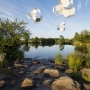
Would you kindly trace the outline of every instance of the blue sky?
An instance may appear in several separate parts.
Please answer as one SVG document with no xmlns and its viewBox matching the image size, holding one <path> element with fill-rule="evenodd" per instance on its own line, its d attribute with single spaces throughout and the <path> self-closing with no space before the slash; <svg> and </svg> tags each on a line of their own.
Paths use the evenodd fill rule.
<svg viewBox="0 0 90 90">
<path fill-rule="evenodd" d="M 66 38 L 73 38 L 75 34 L 75 32 L 81 33 L 80 32 L 85 29 L 86 29 L 90 30 L 90 9 L 89 11 L 90 7 L 90 0 L 73 0 L 73 5 L 75 8 L 76 9 L 75 14 L 74 16 L 69 18 L 65 18 L 63 15 L 55 16 L 52 11 L 53 6 L 55 6 L 59 4 L 59 1 L 57 0 L 0 0 L 0 17 L 3 17 L 8 18 L 12 20 L 14 20 L 16 18 L 20 20 L 25 20 L 23 21 L 28 22 L 27 28 L 31 30 L 32 36 L 30 37 L 36 37 L 36 36 L 40 38 L 40 37 L 49 38 L 57 38 L 61 35 L 62 35 Z M 41 13 L 43 17 L 42 16 L 42 21 L 41 21 L 38 23 L 34 23 L 34 21 L 29 19 L 26 17 L 26 13 L 34 8 L 35 7 L 36 7 L 40 9 L 41 11 Z M 58 25 L 63 22 L 65 22 L 66 26 L 66 30 L 63 32 L 62 32 L 58 30 L 57 29 L 57 25 Z"/>
</svg>

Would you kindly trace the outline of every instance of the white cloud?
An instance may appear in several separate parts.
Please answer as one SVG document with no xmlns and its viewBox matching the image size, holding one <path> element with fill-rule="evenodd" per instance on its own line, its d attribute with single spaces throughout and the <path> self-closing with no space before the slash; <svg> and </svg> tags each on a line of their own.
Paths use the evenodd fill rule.
<svg viewBox="0 0 90 90">
<path fill-rule="evenodd" d="M 85 5 L 86 7 L 89 2 L 89 0 L 86 0 L 86 1 Z"/>
<path fill-rule="evenodd" d="M 81 1 L 79 1 L 77 8 L 79 11 L 81 9 L 82 5 L 81 6 Z"/>
</svg>

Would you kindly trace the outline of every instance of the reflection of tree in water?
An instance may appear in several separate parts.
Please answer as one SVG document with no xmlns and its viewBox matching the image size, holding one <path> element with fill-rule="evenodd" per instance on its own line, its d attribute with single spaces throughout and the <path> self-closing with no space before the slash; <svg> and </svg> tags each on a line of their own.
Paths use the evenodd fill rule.
<svg viewBox="0 0 90 90">
<path fill-rule="evenodd" d="M 64 49 L 64 45 L 61 45 L 60 43 L 59 47 L 61 51 Z"/>
<path fill-rule="evenodd" d="M 38 46 L 40 46 L 44 47 L 45 46 L 49 46 L 50 47 L 54 45 L 55 44 L 47 43 L 49 44 L 43 43 L 31 43 L 30 45 L 35 47 L 37 50 Z"/>
<path fill-rule="evenodd" d="M 31 47 L 27 45 L 26 44 L 23 48 L 24 51 L 28 52 L 30 48 Z"/>
<path fill-rule="evenodd" d="M 39 44 L 37 43 L 34 44 L 34 45 L 36 49 L 38 48 Z"/>
</svg>

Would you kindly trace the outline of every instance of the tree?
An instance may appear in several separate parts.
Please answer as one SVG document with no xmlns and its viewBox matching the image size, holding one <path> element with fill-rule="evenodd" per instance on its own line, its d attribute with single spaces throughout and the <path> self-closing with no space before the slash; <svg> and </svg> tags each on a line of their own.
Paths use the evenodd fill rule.
<svg viewBox="0 0 90 90">
<path fill-rule="evenodd" d="M 26 30 L 23 34 L 23 38 L 25 39 L 25 43 L 27 46 L 28 42 L 28 41 L 30 37 L 31 33 L 27 31 Z"/>
<path fill-rule="evenodd" d="M 61 45 L 64 44 L 65 40 L 63 36 L 61 35 L 60 34 L 59 42 Z"/>
<path fill-rule="evenodd" d="M 74 36 L 74 39 L 77 40 L 79 39 L 79 34 L 76 32 Z"/>
<path fill-rule="evenodd" d="M 0 52 L 5 52 L 6 54 L 6 56 L 11 57 L 13 57 L 13 54 L 15 58 L 15 54 L 16 54 L 17 58 L 18 57 L 17 53 L 15 53 L 15 51 L 18 52 L 19 51 L 17 51 L 21 43 L 21 40 L 20 40 L 23 35 L 23 33 L 24 35 L 26 31 L 30 31 L 25 29 L 27 28 L 26 27 L 27 23 L 26 24 L 23 20 L 21 21 L 17 19 L 14 19 L 14 21 L 11 20 L 7 18 L 8 19 L 2 18 L 0 18 Z"/>
<path fill-rule="evenodd" d="M 80 34 L 79 34 L 76 32 L 74 36 L 74 40 L 79 41 L 83 43 L 89 43 L 90 41 L 90 32 L 87 30 L 82 30 Z"/>
<path fill-rule="evenodd" d="M 0 45 L 4 45 L 11 46 L 15 45 L 20 44 L 20 40 L 23 33 L 24 34 L 26 32 L 25 27 L 26 29 L 26 24 L 28 24 L 23 21 L 20 21 L 16 19 L 13 21 L 12 21 L 8 19 L 0 19 L 1 24 L 0 29 Z M 27 31 L 28 31 L 28 30 L 27 29 Z"/>
</svg>

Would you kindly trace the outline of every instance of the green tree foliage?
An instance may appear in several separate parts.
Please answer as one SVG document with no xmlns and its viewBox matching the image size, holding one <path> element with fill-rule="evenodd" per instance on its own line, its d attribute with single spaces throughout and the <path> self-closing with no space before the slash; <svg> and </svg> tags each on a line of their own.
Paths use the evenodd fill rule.
<svg viewBox="0 0 90 90">
<path fill-rule="evenodd" d="M 61 35 L 60 34 L 59 42 L 61 45 L 65 43 L 65 40 L 63 36 Z"/>
<path fill-rule="evenodd" d="M 28 43 L 28 41 L 30 37 L 31 33 L 28 31 L 27 31 L 23 33 L 23 37 L 25 41 L 26 46 Z"/>
<path fill-rule="evenodd" d="M 16 19 L 13 21 L 12 21 L 8 19 L 2 19 L 4 18 L 0 19 L 1 24 L 0 29 L 0 45 L 3 46 L 8 46 L 19 45 L 20 44 L 20 40 L 24 33 L 25 34 L 27 33 L 25 32 L 29 30 L 24 29 L 26 28 L 26 24 L 28 24 L 23 21 L 20 21 Z"/>
<path fill-rule="evenodd" d="M 87 44 L 80 44 L 82 45 L 78 45 L 75 47 L 75 51 L 77 51 L 83 53 L 88 53 L 88 49 L 86 45 Z"/>
<path fill-rule="evenodd" d="M 29 51 L 30 47 L 31 46 L 26 45 L 24 47 L 23 45 L 23 50 L 27 52 Z"/>
<path fill-rule="evenodd" d="M 28 31 L 30 30 L 26 30 L 26 25 L 28 24 L 23 21 L 19 21 L 21 20 L 16 19 L 13 21 L 9 19 L 1 18 L 0 19 L 0 54 L 1 52 L 4 53 L 2 52 L 6 53 L 6 58 L 7 56 L 10 60 L 10 56 L 12 58 L 16 58 L 14 57 L 19 58 L 17 57 L 21 54 L 21 50 L 19 53 L 18 50 L 18 49 L 21 43 L 21 39 L 20 41 L 21 37 L 25 36 L 25 34 L 27 31 L 30 32 Z"/>
<path fill-rule="evenodd" d="M 32 38 L 31 41 L 34 43 L 38 43 L 51 44 L 55 44 L 55 40 L 52 38 L 42 38 L 34 37 L 36 38 Z"/>
<path fill-rule="evenodd" d="M 76 32 L 74 36 L 74 40 L 77 41 L 79 41 L 83 43 L 90 43 L 90 34 L 89 30 L 83 30 L 83 32 L 82 30 L 80 34 Z"/>
</svg>

